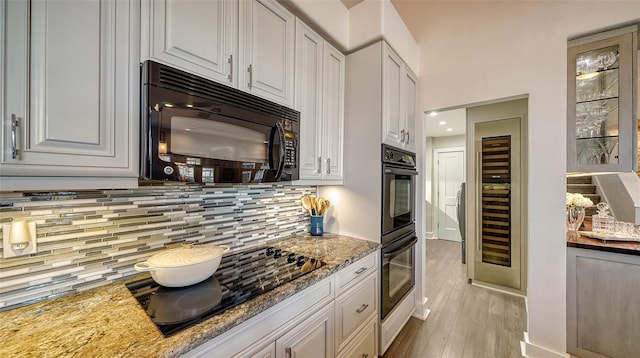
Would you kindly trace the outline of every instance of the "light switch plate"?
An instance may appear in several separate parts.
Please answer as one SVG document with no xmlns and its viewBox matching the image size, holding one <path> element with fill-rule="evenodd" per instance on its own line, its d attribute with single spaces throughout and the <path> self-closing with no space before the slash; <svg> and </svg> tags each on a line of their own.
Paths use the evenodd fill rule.
<svg viewBox="0 0 640 358">
<path fill-rule="evenodd" d="M 11 245 L 9 241 L 11 226 L 10 224 L 5 224 L 2 226 L 3 240 L 3 257 L 8 258 L 27 255 L 37 253 L 36 230 L 36 222 L 29 222 L 30 231 L 30 235 L 29 242 L 28 246 L 22 250 L 14 250 Z"/>
</svg>

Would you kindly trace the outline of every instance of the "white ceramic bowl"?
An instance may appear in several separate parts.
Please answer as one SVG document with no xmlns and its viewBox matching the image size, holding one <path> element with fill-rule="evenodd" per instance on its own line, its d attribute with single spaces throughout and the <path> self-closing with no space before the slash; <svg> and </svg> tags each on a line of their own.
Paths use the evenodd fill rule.
<svg viewBox="0 0 640 358">
<path fill-rule="evenodd" d="M 141 272 L 150 272 L 152 277 L 158 284 L 168 287 L 182 287 L 192 285 L 200 282 L 208 278 L 215 273 L 220 263 L 223 254 L 231 249 L 227 246 L 203 245 L 189 245 L 187 244 L 177 248 L 165 250 L 150 257 L 147 261 L 135 264 L 134 269 Z"/>
</svg>

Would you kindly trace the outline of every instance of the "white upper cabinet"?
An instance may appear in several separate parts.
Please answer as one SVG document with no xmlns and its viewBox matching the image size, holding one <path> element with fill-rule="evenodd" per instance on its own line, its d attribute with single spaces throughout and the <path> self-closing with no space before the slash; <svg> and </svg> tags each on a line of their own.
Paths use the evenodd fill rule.
<svg viewBox="0 0 640 358">
<path fill-rule="evenodd" d="M 405 138 L 405 149 L 415 152 L 416 150 L 416 136 L 415 134 L 417 110 L 417 78 L 409 68 L 405 67 L 403 79 L 404 79 L 403 85 L 404 87 L 403 97 L 405 106 L 404 120 Z"/>
<path fill-rule="evenodd" d="M 293 106 L 295 17 L 274 0 L 147 0 L 144 4 L 142 42 L 143 40 L 143 60 L 152 59 L 242 90 L 289 107 Z"/>
<path fill-rule="evenodd" d="M 382 141 L 387 144 L 413 151 L 415 151 L 415 130 L 416 108 L 417 80 L 415 76 L 397 54 L 385 43 L 383 47 L 383 113 L 382 130 L 383 136 Z"/>
<path fill-rule="evenodd" d="M 323 178 L 326 180 L 343 180 L 343 154 L 344 120 L 345 78 L 345 58 L 343 54 L 325 42 L 324 50 L 323 87 L 323 116 L 324 120 L 323 137 L 324 169 Z"/>
<path fill-rule="evenodd" d="M 8 1 L 0 3 L 5 18 L 1 36 L 6 42 L 0 49 L 3 64 L 1 112 L 4 124 L 2 125 L 1 190 L 39 190 L 123 187 L 136 186 L 138 174 L 139 42 L 140 1 L 93 0 L 89 1 L 72 0 L 68 1 Z M 46 182 L 37 177 L 50 177 Z"/>
<path fill-rule="evenodd" d="M 265 98 L 291 107 L 293 103 L 294 72 L 293 68 L 294 54 L 295 17 L 274 0 L 253 0 L 240 2 L 240 50 L 239 61 L 240 65 L 239 78 L 239 88 Z"/>
<path fill-rule="evenodd" d="M 157 60 L 228 85 L 236 86 L 238 81 L 237 71 L 233 71 L 237 68 L 238 1 L 166 0 L 152 0 L 144 3 L 145 7 L 146 24 L 144 34 L 149 37 L 144 41 L 147 46 L 143 48 L 143 57 Z"/>
<path fill-rule="evenodd" d="M 345 60 L 344 55 L 327 43 L 298 19 L 296 26 L 296 45 L 295 68 L 296 79 L 295 108 L 301 112 L 300 179 L 314 182 L 318 184 L 341 184 L 343 179 L 344 96 L 345 86 Z"/>
</svg>

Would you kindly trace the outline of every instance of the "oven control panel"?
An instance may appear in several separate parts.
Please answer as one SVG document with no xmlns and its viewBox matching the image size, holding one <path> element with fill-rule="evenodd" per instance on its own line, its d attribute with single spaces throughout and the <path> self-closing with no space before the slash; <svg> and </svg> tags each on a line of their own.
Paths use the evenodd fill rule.
<svg viewBox="0 0 640 358">
<path fill-rule="evenodd" d="M 413 153 L 398 149 L 387 145 L 383 145 L 382 152 L 382 159 L 383 163 L 392 164 L 415 168 L 416 164 L 416 155 Z"/>
</svg>

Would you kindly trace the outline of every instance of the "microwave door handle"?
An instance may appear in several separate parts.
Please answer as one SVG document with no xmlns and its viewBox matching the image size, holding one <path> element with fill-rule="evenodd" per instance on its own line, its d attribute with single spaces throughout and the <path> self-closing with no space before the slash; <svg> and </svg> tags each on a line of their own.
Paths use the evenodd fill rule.
<svg viewBox="0 0 640 358">
<path fill-rule="evenodd" d="M 275 143 L 275 136 L 277 131 L 280 142 L 279 153 L 278 153 L 280 161 L 279 159 L 278 167 L 276 171 L 274 176 L 276 180 L 279 180 L 282 174 L 284 167 L 284 159 L 285 155 L 284 146 L 285 145 L 284 140 L 285 140 L 284 129 L 280 123 L 276 123 L 272 128 L 270 136 L 269 147 L 269 165 L 272 171 L 274 168 L 274 155 L 273 151 Z"/>
<path fill-rule="evenodd" d="M 383 258 L 388 258 L 396 256 L 399 253 L 405 250 L 416 243 L 417 243 L 417 237 L 414 236 L 412 240 L 398 248 L 390 252 L 385 253 L 383 254 Z"/>
</svg>

